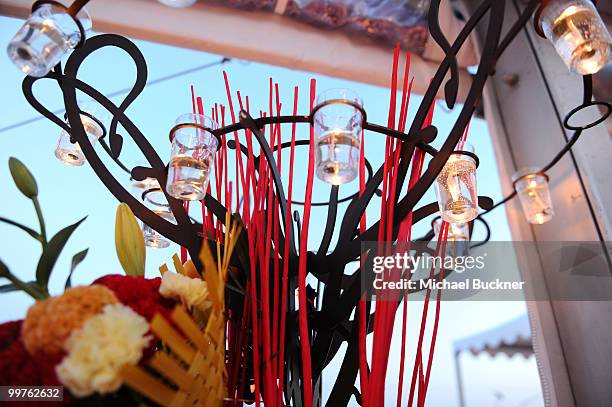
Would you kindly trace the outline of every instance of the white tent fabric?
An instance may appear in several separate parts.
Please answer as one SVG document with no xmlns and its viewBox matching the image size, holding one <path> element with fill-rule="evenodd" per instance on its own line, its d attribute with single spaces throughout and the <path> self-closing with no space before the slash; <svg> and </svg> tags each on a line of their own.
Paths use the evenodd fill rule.
<svg viewBox="0 0 612 407">
<path fill-rule="evenodd" d="M 529 322 L 527 313 L 517 318 L 509 321 L 496 327 L 472 336 L 454 342 L 454 350 L 456 354 L 466 351 L 470 351 L 473 355 L 477 355 L 483 352 L 488 352 L 492 357 L 502 352 L 509 356 L 519 353 L 526 357 L 530 356 L 533 352 Z"/>
</svg>

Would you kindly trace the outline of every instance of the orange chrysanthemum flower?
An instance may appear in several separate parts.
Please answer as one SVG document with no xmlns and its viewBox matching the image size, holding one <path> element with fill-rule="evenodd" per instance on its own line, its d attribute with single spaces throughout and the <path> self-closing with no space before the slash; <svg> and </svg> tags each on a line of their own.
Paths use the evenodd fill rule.
<svg viewBox="0 0 612 407">
<path fill-rule="evenodd" d="M 22 339 L 27 350 L 32 354 L 39 352 L 51 354 L 61 351 L 64 343 L 74 329 L 80 328 L 87 319 L 101 312 L 105 305 L 120 303 L 111 289 L 98 285 L 83 287 L 77 287 L 66 290 L 63 295 L 38 302 L 31 307 L 28 311 L 22 327 Z"/>
</svg>

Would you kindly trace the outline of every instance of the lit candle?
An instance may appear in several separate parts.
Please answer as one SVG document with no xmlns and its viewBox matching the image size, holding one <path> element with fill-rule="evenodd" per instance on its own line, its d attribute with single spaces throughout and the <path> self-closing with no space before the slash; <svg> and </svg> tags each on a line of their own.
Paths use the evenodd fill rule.
<svg viewBox="0 0 612 407">
<path fill-rule="evenodd" d="M 542 9 L 539 22 L 546 38 L 551 41 L 556 51 L 569 69 L 582 75 L 594 74 L 603 68 L 610 58 L 612 43 L 612 38 L 593 3 L 589 0 L 551 0 Z"/>
<path fill-rule="evenodd" d="M 160 188 L 153 188 L 147 190 L 142 194 L 142 198 L 145 205 L 157 215 L 171 222 L 176 222 L 164 195 Z M 143 221 L 142 228 L 145 244 L 146 246 L 154 248 L 168 248 L 171 242 Z"/>
<path fill-rule="evenodd" d="M 316 157 L 316 173 L 318 178 L 332 185 L 339 185 L 347 183 L 355 179 L 358 174 L 359 164 L 360 138 L 362 132 L 363 114 L 356 106 L 362 107 L 361 99 L 354 93 L 345 89 L 330 89 L 318 95 L 316 111 L 313 118 L 315 131 Z"/>
<path fill-rule="evenodd" d="M 438 176 L 435 183 L 435 188 L 442 219 L 452 224 L 459 223 L 457 224 L 466 223 L 476 218 L 478 214 L 478 206 L 476 176 L 476 161 L 473 156 L 458 151 L 452 154 Z M 474 150 L 471 145 L 466 143 L 461 150 L 472 154 Z"/>
<path fill-rule="evenodd" d="M 448 228 L 447 237 L 447 241 L 469 241 L 469 225 L 465 223 L 449 223 Z M 439 217 L 433 221 L 433 227 L 434 233 L 437 239 L 441 239 L 440 232 L 439 234 L 443 220 Z"/>
<path fill-rule="evenodd" d="M 80 106 L 87 106 L 82 108 L 80 116 L 83 127 L 92 146 L 95 146 L 96 142 L 105 134 L 105 126 L 104 122 L 108 119 L 108 113 L 104 110 L 100 109 L 96 109 L 92 103 L 85 103 Z M 62 129 L 55 151 L 55 155 L 58 159 L 66 164 L 73 166 L 81 166 L 87 161 L 79 144 L 71 142 L 71 134 Z M 66 124 L 70 125 L 67 119 Z"/>
<path fill-rule="evenodd" d="M 160 188 L 159 182 L 153 178 L 148 177 L 143 180 L 136 180 L 132 179 L 132 186 L 134 191 L 139 197 L 145 191 L 149 189 L 156 188 Z"/>
<path fill-rule="evenodd" d="M 7 52 L 11 61 L 27 75 L 38 77 L 45 76 L 71 49 L 75 48 L 81 39 L 81 32 L 74 18 L 69 15 L 63 7 L 47 3 L 41 5 L 33 12 L 10 42 L 7 48 Z M 86 32 L 91 28 L 91 20 L 86 10 L 82 8 L 76 16 Z"/>
<path fill-rule="evenodd" d="M 456 257 L 467 256 L 469 252 L 470 232 L 468 223 L 448 223 L 448 229 L 446 241 L 446 251 L 445 255 Z M 435 240 L 438 241 L 443 240 L 440 232 L 443 220 L 440 216 L 433 221 L 433 228 L 435 236 Z"/>
<path fill-rule="evenodd" d="M 532 224 L 542 224 L 551 220 L 554 214 L 551 200 L 547 175 L 539 171 L 539 168 L 524 168 L 513 175 L 513 179 L 514 187 L 519 197 L 524 214 L 528 222 Z"/>
<path fill-rule="evenodd" d="M 213 156 L 217 150 L 218 140 L 210 131 L 217 129 L 217 122 L 206 116 L 191 113 L 180 116 L 176 121 L 176 125 L 171 132 L 172 144 L 172 149 L 168 172 L 168 178 L 166 188 L 168 193 L 175 198 L 188 201 L 195 201 L 204 199 L 208 185 L 210 174 L 214 165 Z"/>
</svg>

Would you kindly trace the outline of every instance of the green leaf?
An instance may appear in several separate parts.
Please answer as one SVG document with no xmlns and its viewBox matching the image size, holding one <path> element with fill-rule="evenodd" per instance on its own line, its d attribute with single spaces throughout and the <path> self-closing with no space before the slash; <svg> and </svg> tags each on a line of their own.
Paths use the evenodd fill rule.
<svg viewBox="0 0 612 407">
<path fill-rule="evenodd" d="M 47 239 L 46 228 L 39 201 L 37 197 L 33 197 L 32 200 L 39 222 L 40 228 L 41 243 L 44 251 L 44 249 L 47 244 Z"/>
<path fill-rule="evenodd" d="M 2 294 L 12 292 L 20 291 L 23 289 L 22 288 L 12 283 L 4 285 L 0 285 L 0 294 Z M 35 289 L 36 291 L 38 288 L 38 286 L 36 282 L 32 281 L 24 284 Z"/>
<path fill-rule="evenodd" d="M 36 240 L 41 241 L 42 237 L 39 233 L 28 227 L 8 219 L 1 217 L 0 218 L 0 222 L 3 222 L 19 228 L 27 233 Z"/>
<path fill-rule="evenodd" d="M 36 271 L 36 280 L 39 286 L 46 288 L 53 268 L 60 254 L 69 238 L 75 230 L 86 218 L 86 217 L 76 223 L 65 228 L 60 231 L 54 236 L 51 239 L 43 250 L 43 252 L 39 260 Z"/>
<path fill-rule="evenodd" d="M 0 288 L 0 293 L 7 293 L 16 291 L 20 290 L 18 287 L 11 283 L 12 284 L 1 285 Z"/>
<path fill-rule="evenodd" d="M 87 254 L 89 249 L 86 249 L 74 255 L 72 259 L 70 271 L 65 286 L 66 289 L 71 287 L 72 283 L 71 282 L 71 278 L 73 273 L 76 268 L 85 258 Z"/>
<path fill-rule="evenodd" d="M 118 207 L 116 212 L 115 241 L 117 255 L 124 270 L 127 275 L 144 276 L 146 255 L 144 239 L 142 231 L 136 219 L 129 206 L 122 202 Z"/>
<path fill-rule="evenodd" d="M 9 157 L 9 168 L 13 179 L 18 189 L 27 197 L 31 199 L 38 195 L 38 189 L 37 184 L 35 179 L 31 173 L 25 165 L 19 160 L 13 157 Z"/>
<path fill-rule="evenodd" d="M 25 283 L 16 277 L 11 273 L 6 265 L 0 260 L 0 277 L 3 277 L 7 279 L 12 283 L 7 286 L 1 286 L 6 291 L 0 291 L 0 293 L 14 291 L 11 287 L 12 286 L 16 287 L 16 290 L 21 290 L 25 292 L 33 298 L 37 300 L 41 300 L 49 297 L 47 290 L 42 290 L 40 286 L 34 282 Z"/>
</svg>

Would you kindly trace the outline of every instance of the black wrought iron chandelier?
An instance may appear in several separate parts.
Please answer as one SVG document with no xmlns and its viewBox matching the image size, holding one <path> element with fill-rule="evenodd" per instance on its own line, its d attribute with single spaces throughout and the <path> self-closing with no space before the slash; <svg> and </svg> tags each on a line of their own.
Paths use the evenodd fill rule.
<svg viewBox="0 0 612 407">
<path fill-rule="evenodd" d="M 445 54 L 407 131 L 401 131 L 369 122 L 359 97 L 346 92 L 320 94 L 316 104 L 307 114 L 253 118 L 246 110 L 241 110 L 238 122 L 219 128 L 215 122 L 196 114 L 181 117 L 170 131 L 173 151 L 170 163 L 163 162 L 146 138 L 124 112 L 142 91 L 147 83 L 147 66 L 143 55 L 129 39 L 113 34 L 104 34 L 85 39 L 92 22 L 83 8 L 88 0 L 78 0 L 68 7 L 51 0 L 34 2 L 31 15 L 9 46 L 9 57 L 28 75 L 23 82 L 23 93 L 34 109 L 62 128 L 64 140 L 57 157 L 79 163 L 86 160 L 103 183 L 119 201 L 127 203 L 138 218 L 155 232 L 187 249 L 197 268 L 203 270 L 197 256 L 205 239 L 201 225 L 191 219 L 183 206 L 183 201 L 202 200 L 217 219 L 224 220 L 229 209 L 206 191 L 212 160 L 224 136 L 237 131 L 249 131 L 262 152 L 254 161 L 265 160 L 271 171 L 281 223 L 279 246 L 289 245 L 289 256 L 280 260 L 290 264 L 288 293 L 294 293 L 298 285 L 299 250 L 292 228 L 284 224 L 291 216 L 275 155 L 278 149 L 290 148 L 288 141 L 271 148 L 262 131 L 265 126 L 289 123 L 311 126 L 316 134 L 317 176 L 333 185 L 329 201 L 316 204 L 329 207 L 325 229 L 318 251 L 307 254 L 307 271 L 325 285 L 320 309 L 310 313 L 307 319 L 313 333 L 309 340 L 312 351 L 312 383 L 317 383 L 324 368 L 346 341 L 348 349 L 327 405 L 343 405 L 358 391 L 354 387 L 359 365 L 354 355 L 357 349 L 357 317 L 351 317 L 361 298 L 361 269 L 349 276 L 344 274 L 345 266 L 359 258 L 363 242 L 378 240 L 380 221 L 359 233 L 359 223 L 367 207 L 380 188 L 384 175 L 383 166 L 375 171 L 367 164 L 369 174 L 363 192 L 339 198 L 340 185 L 356 177 L 360 133 L 364 130 L 401 141 L 399 164 L 395 179 L 394 214 L 388 221 L 392 224 L 391 242 L 396 240 L 403 220 L 410 214 L 412 225 L 439 211 L 443 221 L 450 223 L 448 240 L 468 240 L 475 220 L 484 222 L 483 215 L 518 195 L 528 221 L 535 224 L 550 221 L 553 213 L 546 174 L 572 147 L 586 130 L 601 123 L 611 114 L 612 104 L 593 100 L 592 76 L 610 60 L 612 39 L 590 0 L 530 0 L 507 33 L 501 33 L 506 2 L 501 0 L 483 0 L 452 44 L 445 38 L 438 21 L 439 0 L 431 0 L 428 21 L 430 34 Z M 551 41 L 568 67 L 583 76 L 583 102 L 566 115 L 563 126 L 574 133 L 568 142 L 547 165 L 518 172 L 513 180 L 514 192 L 495 205 L 489 197 L 476 197 L 475 175 L 479 157 L 462 143 L 462 136 L 500 56 L 535 13 L 536 31 Z M 457 54 L 475 28 L 486 16 L 488 21 L 479 64 L 463 106 L 448 136 L 439 150 L 430 145 L 438 135 L 436 127 L 426 123 L 429 109 L 442 86 L 446 106 L 451 110 L 456 104 L 459 86 Z M 117 106 L 92 86 L 78 79 L 80 66 L 91 53 L 107 47 L 118 47 L 131 57 L 137 69 L 135 84 L 123 102 Z M 146 200 L 156 193 L 165 198 L 166 216 L 162 216 L 125 188 L 109 171 L 94 148 L 97 141 L 107 154 L 136 181 L 156 180 L 158 185 L 141 196 Z M 38 101 L 33 92 L 33 85 L 40 79 L 56 80 L 63 94 L 66 118 L 57 117 Z M 292 405 L 302 405 L 304 387 L 301 362 L 296 356 L 287 354 L 284 362 L 287 366 L 285 400 Z M 120 123 L 148 160 L 148 165 L 128 169 L 119 161 L 124 138 L 116 132 Z M 402 195 L 414 152 L 419 150 L 431 158 L 416 182 Z M 101 119 L 78 104 L 77 91 L 82 92 L 102 106 L 112 117 L 107 129 Z M 287 335 L 288 348 L 299 349 L 298 320 L 295 301 L 290 300 L 286 309 L 292 333 Z M 580 111 L 595 104 L 605 110 L 597 121 L 577 126 L 571 119 Z M 336 247 L 329 250 L 340 202 L 350 202 L 341 222 Z M 435 182 L 439 201 L 417 208 L 417 204 Z M 238 149 L 246 157 L 249 153 L 247 146 L 229 140 L 227 148 Z M 185 170 L 198 171 L 198 182 L 185 183 Z M 374 329 L 368 304 L 368 333 Z M 431 240 L 435 234 L 433 229 L 420 240 Z M 77 145 L 79 154 L 69 156 L 72 145 Z M 243 302 L 239 299 L 229 304 L 241 309 Z M 296 140 L 297 145 L 309 145 L 311 140 Z M 327 156 L 325 152 L 342 150 L 342 154 Z M 59 61 L 70 52 L 65 67 Z M 195 133 L 197 141 L 195 145 L 189 143 Z"/>
</svg>

